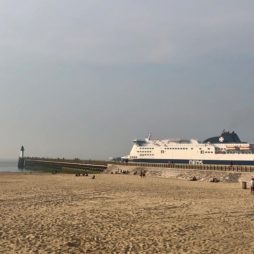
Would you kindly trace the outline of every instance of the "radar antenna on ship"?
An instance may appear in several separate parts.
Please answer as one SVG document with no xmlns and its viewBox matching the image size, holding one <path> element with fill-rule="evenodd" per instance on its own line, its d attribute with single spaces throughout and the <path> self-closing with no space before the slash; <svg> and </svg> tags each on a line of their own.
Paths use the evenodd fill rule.
<svg viewBox="0 0 254 254">
<path fill-rule="evenodd" d="M 148 137 L 148 138 L 146 139 L 151 140 L 152 134 L 151 136 L 151 132 L 149 132 Z"/>
</svg>

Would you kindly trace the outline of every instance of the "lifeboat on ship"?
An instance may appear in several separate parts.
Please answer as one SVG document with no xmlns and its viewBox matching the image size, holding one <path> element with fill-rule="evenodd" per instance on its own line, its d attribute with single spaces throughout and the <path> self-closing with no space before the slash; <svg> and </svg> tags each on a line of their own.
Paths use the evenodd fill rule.
<svg viewBox="0 0 254 254">
<path fill-rule="evenodd" d="M 252 147 L 248 144 L 243 144 L 241 145 L 240 146 L 240 150 L 250 150 L 251 148 Z"/>
</svg>

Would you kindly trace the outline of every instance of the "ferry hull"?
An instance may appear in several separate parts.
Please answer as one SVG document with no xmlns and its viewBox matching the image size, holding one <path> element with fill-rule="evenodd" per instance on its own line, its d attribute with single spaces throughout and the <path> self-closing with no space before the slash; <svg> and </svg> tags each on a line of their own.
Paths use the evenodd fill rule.
<svg viewBox="0 0 254 254">
<path fill-rule="evenodd" d="M 246 161 L 240 160 L 236 161 L 222 160 L 202 160 L 200 164 L 207 165 L 205 164 L 209 165 L 213 164 L 214 165 L 229 165 L 227 166 L 235 165 L 254 166 L 254 161 Z M 130 160 L 130 162 L 145 163 L 162 163 L 166 164 L 168 163 L 187 164 L 195 164 L 190 162 L 191 160 L 173 159 L 133 159 L 135 160 Z"/>
</svg>

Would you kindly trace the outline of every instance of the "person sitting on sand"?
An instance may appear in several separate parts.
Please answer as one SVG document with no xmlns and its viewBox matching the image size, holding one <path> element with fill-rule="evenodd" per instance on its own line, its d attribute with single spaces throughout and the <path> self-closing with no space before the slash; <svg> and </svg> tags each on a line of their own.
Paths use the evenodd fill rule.
<svg viewBox="0 0 254 254">
<path fill-rule="evenodd" d="M 251 187 L 250 185 L 251 190 L 251 194 L 254 194 L 254 178 L 252 178 L 251 183 Z"/>
<path fill-rule="evenodd" d="M 142 170 L 141 171 L 140 175 L 142 179 L 144 177 L 146 176 L 146 172 Z"/>
</svg>

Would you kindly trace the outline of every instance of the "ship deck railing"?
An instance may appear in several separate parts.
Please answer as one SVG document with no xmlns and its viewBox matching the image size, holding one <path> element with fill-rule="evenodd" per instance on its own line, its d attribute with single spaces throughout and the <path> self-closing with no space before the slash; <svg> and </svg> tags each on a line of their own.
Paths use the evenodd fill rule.
<svg viewBox="0 0 254 254">
<path fill-rule="evenodd" d="M 188 164 L 168 163 L 162 163 L 136 162 L 112 162 L 114 163 L 109 162 L 109 164 L 125 165 L 141 167 L 147 167 L 168 168 L 187 169 L 200 170 L 221 171 L 245 172 L 254 172 L 254 165 L 234 165 L 204 164 Z"/>
</svg>

